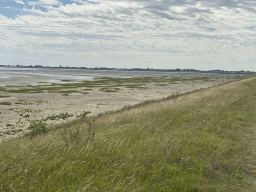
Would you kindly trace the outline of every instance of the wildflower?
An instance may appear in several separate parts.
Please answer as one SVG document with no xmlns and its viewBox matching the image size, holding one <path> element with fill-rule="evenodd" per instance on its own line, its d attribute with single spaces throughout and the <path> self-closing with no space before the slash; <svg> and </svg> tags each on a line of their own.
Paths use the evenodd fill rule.
<svg viewBox="0 0 256 192">
<path fill-rule="evenodd" d="M 71 173 L 68 173 L 68 175 L 71 175 Z"/>
<path fill-rule="evenodd" d="M 189 164 L 192 165 L 192 163 Z"/>
<path fill-rule="evenodd" d="M 164 166 L 161 168 L 164 169 Z"/>
<path fill-rule="evenodd" d="M 188 160 L 190 157 L 191 156 L 188 156 Z"/>
</svg>

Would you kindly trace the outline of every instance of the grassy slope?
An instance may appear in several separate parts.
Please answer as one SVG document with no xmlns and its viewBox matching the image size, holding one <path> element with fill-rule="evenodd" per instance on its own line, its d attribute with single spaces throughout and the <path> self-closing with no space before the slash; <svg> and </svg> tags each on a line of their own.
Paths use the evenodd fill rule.
<svg viewBox="0 0 256 192">
<path fill-rule="evenodd" d="M 251 191 L 255 185 L 255 151 L 256 145 L 253 140 L 255 136 L 255 118 L 256 78 L 246 80 L 192 93 L 177 98 L 139 106 L 113 113 L 106 114 L 96 117 L 96 126 L 95 132 L 93 122 L 85 118 L 71 122 L 46 134 L 30 138 L 22 138 L 10 140 L 0 143 L 0 191 L 146 191 Z"/>
</svg>

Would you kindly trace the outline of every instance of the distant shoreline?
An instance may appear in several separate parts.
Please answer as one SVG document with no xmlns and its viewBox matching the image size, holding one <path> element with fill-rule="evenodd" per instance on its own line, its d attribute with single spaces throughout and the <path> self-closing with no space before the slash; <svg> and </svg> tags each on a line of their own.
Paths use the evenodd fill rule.
<svg viewBox="0 0 256 192">
<path fill-rule="evenodd" d="M 17 66 L 4 65 L 0 65 L 0 69 L 1 67 L 10 68 L 24 68 L 49 69 L 77 69 L 96 70 L 108 70 L 127 71 L 148 71 L 167 72 L 189 72 L 206 73 L 210 73 L 229 74 L 255 74 L 256 72 L 252 71 L 245 71 L 243 70 L 237 71 L 219 70 L 221 69 L 213 70 L 206 70 L 188 69 L 182 69 L 178 68 L 174 69 L 162 69 L 144 68 L 116 68 L 98 67 L 91 68 L 85 67 L 77 67 L 61 66 L 57 67 L 47 66 L 38 65 L 32 66 L 33 65 L 28 66 L 16 65 Z"/>
</svg>

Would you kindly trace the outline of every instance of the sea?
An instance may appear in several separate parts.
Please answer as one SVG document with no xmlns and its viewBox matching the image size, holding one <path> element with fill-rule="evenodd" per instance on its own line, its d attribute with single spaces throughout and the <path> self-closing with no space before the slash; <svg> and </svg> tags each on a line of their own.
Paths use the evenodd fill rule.
<svg viewBox="0 0 256 192">
<path fill-rule="evenodd" d="M 196 77 L 207 76 L 211 77 L 214 76 L 223 76 L 219 74 L 210 73 L 182 72 L 169 72 L 153 71 L 155 70 L 149 71 L 133 71 L 117 70 L 119 69 L 113 70 L 104 70 L 82 69 L 56 68 L 31 68 L 23 67 L 25 68 L 19 67 L 0 67 L 0 86 L 13 86 L 18 85 L 16 86 L 36 85 L 44 83 L 69 83 L 83 81 L 90 81 L 95 80 L 95 78 L 109 77 L 114 78 L 123 78 L 146 77 L 159 77 L 163 76 L 176 77 L 191 77 L 198 76 Z M 68 82 L 62 80 L 70 80 Z"/>
</svg>

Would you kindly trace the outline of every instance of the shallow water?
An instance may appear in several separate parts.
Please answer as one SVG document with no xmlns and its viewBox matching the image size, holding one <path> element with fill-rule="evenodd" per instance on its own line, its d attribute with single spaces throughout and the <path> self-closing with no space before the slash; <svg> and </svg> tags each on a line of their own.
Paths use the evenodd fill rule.
<svg viewBox="0 0 256 192">
<path fill-rule="evenodd" d="M 212 73 L 185 72 L 170 72 L 148 71 L 135 71 L 113 70 L 102 70 L 80 69 L 76 69 L 54 68 L 32 68 L 10 67 L 0 67 L 0 86 L 17 85 L 36 85 L 41 82 L 52 83 L 69 83 L 61 81 L 62 80 L 81 81 L 92 80 L 95 78 L 105 77 L 120 78 L 145 77 L 159 77 L 163 76 L 176 77 L 195 77 L 195 76 L 199 77 L 206 76 L 210 77 L 223 76 L 223 75 Z M 230 74 L 225 76 L 234 76 Z"/>
</svg>

